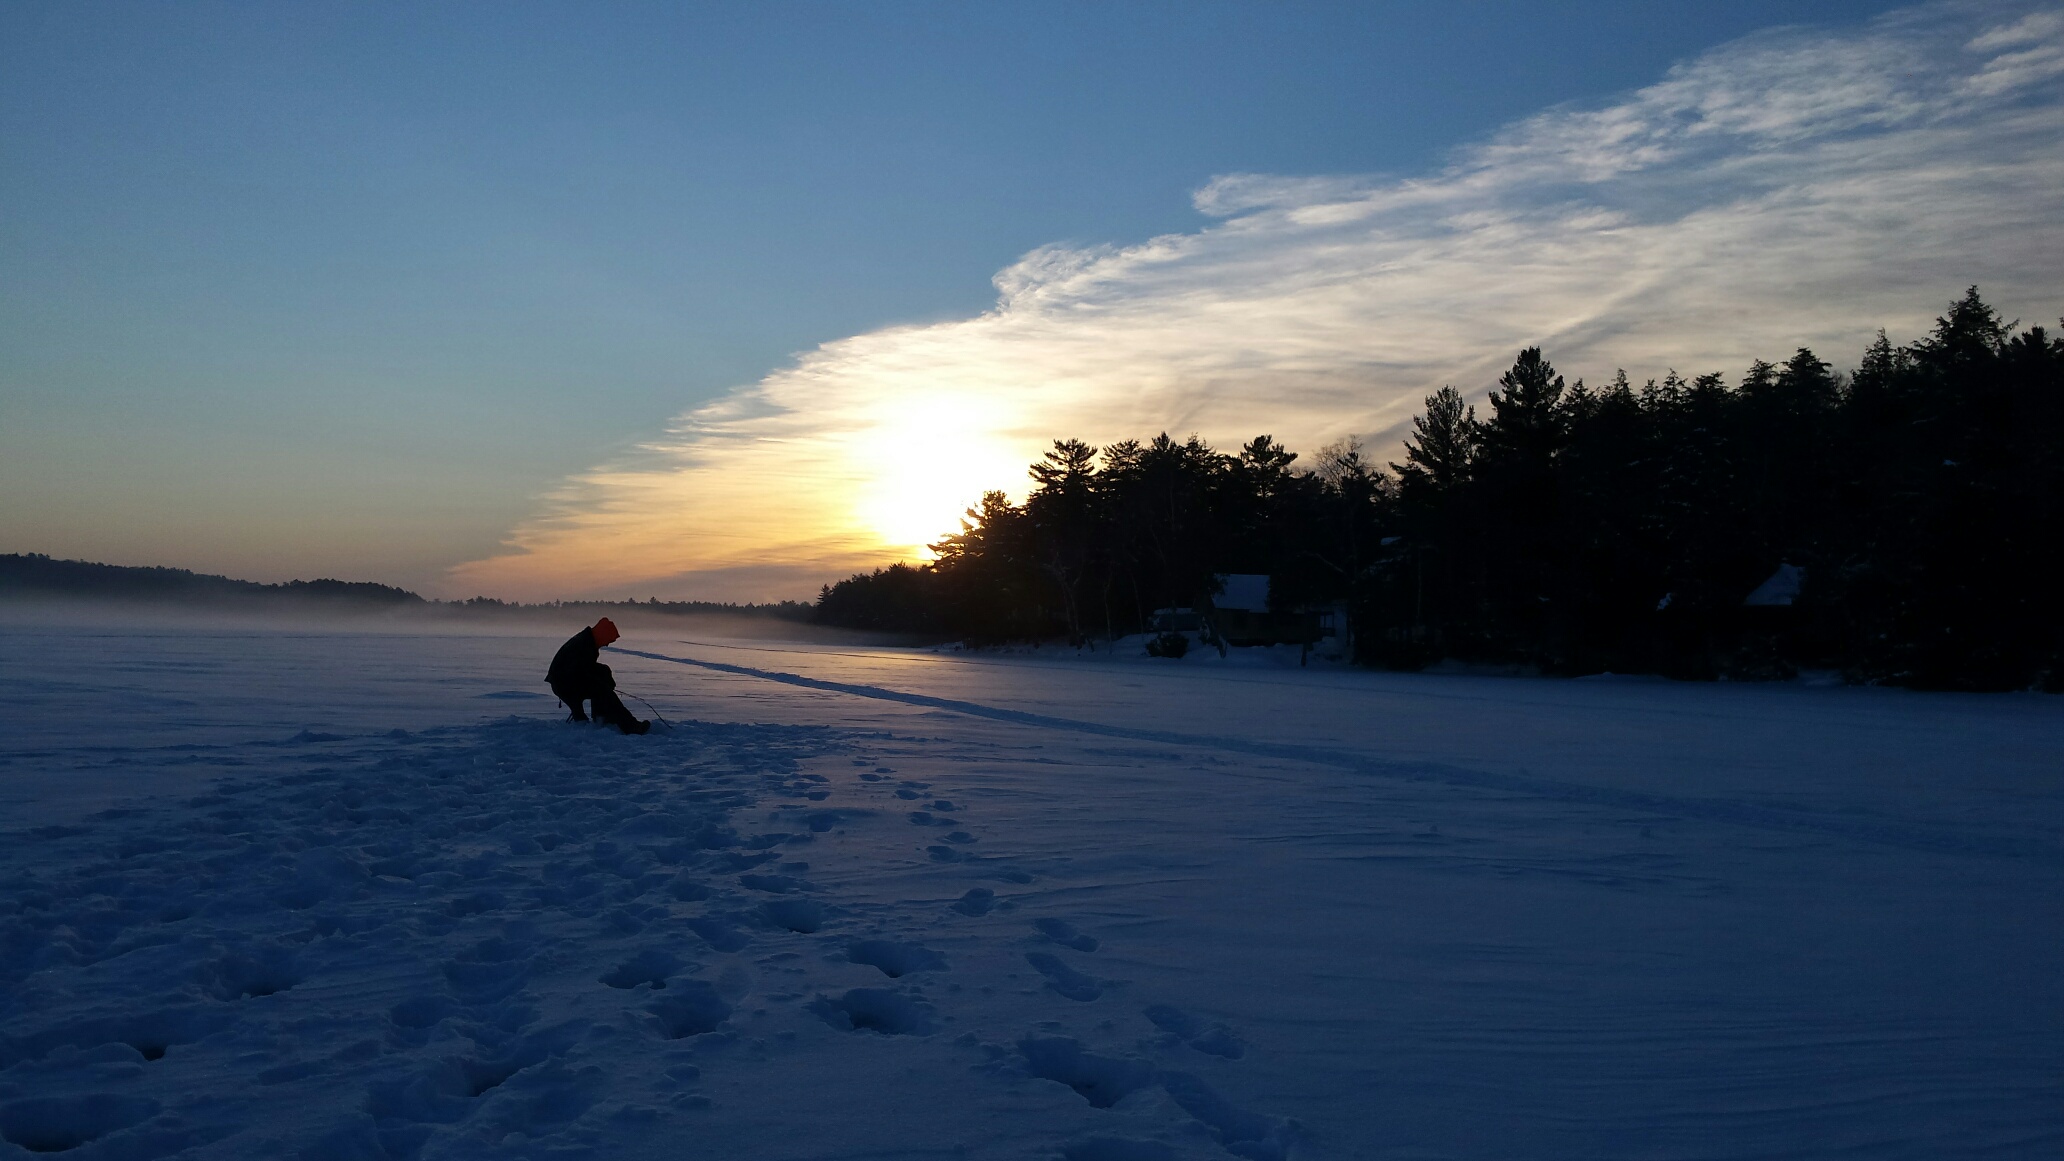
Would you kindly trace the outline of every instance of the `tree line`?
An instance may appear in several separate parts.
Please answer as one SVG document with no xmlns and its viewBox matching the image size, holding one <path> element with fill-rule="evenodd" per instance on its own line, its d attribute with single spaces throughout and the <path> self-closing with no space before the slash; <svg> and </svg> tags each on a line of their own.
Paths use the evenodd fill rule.
<svg viewBox="0 0 2064 1161">
<path fill-rule="evenodd" d="M 0 600 L 57 598 L 197 604 L 258 601 L 357 604 L 387 608 L 425 605 L 424 598 L 412 591 L 372 582 L 350 582 L 327 578 L 269 584 L 160 566 L 120 566 L 77 560 L 54 559 L 45 554 L 0 554 Z"/>
<path fill-rule="evenodd" d="M 2064 688 L 2064 342 L 2005 321 L 1972 287 L 1915 343 L 1895 347 L 1882 332 L 1847 375 L 1803 347 L 1779 365 L 1758 361 L 1734 384 L 1713 373 L 1632 384 L 1623 373 L 1601 387 L 1566 383 L 1538 348 L 1524 349 L 1492 390 L 1483 416 L 1452 386 L 1427 397 L 1396 464 L 1372 464 L 1354 438 L 1321 449 L 1307 461 L 1264 434 L 1227 453 L 1193 436 L 1094 446 L 1061 439 L 1030 470 L 1032 489 L 1022 505 L 989 491 L 924 565 L 895 564 L 824 587 L 813 612 L 820 624 L 956 636 L 973 641 L 1112 638 L 1145 629 L 1155 609 L 1206 603 L 1220 573 L 1267 573 L 1272 608 L 1345 605 L 1358 661 L 1409 670 L 1442 658 L 1533 665 L 1549 673 L 1644 672 L 1696 679 L 1784 677 L 1803 667 L 1841 669 L 1851 680 L 1958 689 Z M 1773 575 L 1798 582 L 1789 604 L 1744 604 Z"/>
<path fill-rule="evenodd" d="M 264 583 L 159 566 L 121 566 L 32 554 L 0 554 L 0 602 L 56 599 L 221 607 L 227 609 L 255 607 L 301 610 L 349 611 L 355 609 L 422 611 L 440 616 L 481 616 L 564 612 L 589 619 L 602 615 L 650 614 L 747 616 L 808 622 L 817 612 L 810 602 L 790 600 L 741 604 L 705 601 L 569 600 L 528 604 L 483 596 L 451 601 L 429 600 L 412 591 L 373 582 L 351 582 L 328 578 Z"/>
</svg>

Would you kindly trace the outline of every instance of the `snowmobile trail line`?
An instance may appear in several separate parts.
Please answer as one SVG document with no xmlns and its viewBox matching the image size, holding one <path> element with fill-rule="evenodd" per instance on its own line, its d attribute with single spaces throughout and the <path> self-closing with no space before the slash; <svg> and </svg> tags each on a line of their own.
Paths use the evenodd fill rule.
<svg viewBox="0 0 2064 1161">
<path fill-rule="evenodd" d="M 875 686 L 835 681 L 702 659 L 620 648 L 618 653 L 800 687 L 916 706 L 1031 727 L 1163 745 L 1210 749 L 1272 759 L 1309 762 L 1387 778 L 1441 782 L 1453 786 L 1794 833 L 1803 832 L 1931 853 L 2029 859 L 2064 867 L 2064 851 L 2050 844 L 1995 835 L 1970 834 L 1900 819 L 1847 817 L 1724 799 L 1666 795 L 1424 762 L 1394 762 L 1323 747 L 1113 725 L 1058 717 Z"/>
</svg>

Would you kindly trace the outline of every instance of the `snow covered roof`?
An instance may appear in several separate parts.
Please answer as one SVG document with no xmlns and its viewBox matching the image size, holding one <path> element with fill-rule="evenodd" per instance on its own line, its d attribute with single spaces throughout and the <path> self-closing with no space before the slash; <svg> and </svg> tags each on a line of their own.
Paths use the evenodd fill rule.
<svg viewBox="0 0 2064 1161">
<path fill-rule="evenodd" d="M 1746 597 L 1743 603 L 1749 607 L 1775 607 L 1792 605 L 1800 591 L 1804 574 L 1804 568 L 1787 563 L 1781 563 L 1771 575 Z"/>
<path fill-rule="evenodd" d="M 1268 612 L 1269 576 L 1260 574 L 1222 574 L 1218 578 L 1221 584 L 1221 592 L 1213 598 L 1212 604 L 1216 609 L 1261 612 Z"/>
</svg>

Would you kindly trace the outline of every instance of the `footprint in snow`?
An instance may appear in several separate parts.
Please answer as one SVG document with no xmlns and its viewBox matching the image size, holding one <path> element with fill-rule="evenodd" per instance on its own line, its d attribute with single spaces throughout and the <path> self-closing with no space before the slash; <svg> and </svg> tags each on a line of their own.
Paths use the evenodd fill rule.
<svg viewBox="0 0 2064 1161">
<path fill-rule="evenodd" d="M 506 998 L 522 988 L 528 981 L 532 967 L 531 948 L 527 941 L 494 937 L 482 941 L 443 966 L 443 973 L 453 994 L 462 1001 L 471 1004 L 488 1003 Z"/>
<path fill-rule="evenodd" d="M 1219 1024 L 1208 1029 L 1201 1035 L 1189 1041 L 1190 1046 L 1198 1051 L 1228 1059 L 1240 1059 L 1246 1052 L 1246 1045 L 1226 1026 Z"/>
<path fill-rule="evenodd" d="M 713 917 L 702 917 L 688 920 L 686 925 L 714 950 L 721 952 L 737 952 L 747 945 L 748 937 L 727 922 Z"/>
<path fill-rule="evenodd" d="M 946 962 L 938 953 L 919 945 L 883 940 L 864 940 L 852 944 L 848 950 L 848 959 L 854 963 L 875 967 L 892 979 L 917 971 L 946 970 Z"/>
<path fill-rule="evenodd" d="M 162 1106 L 150 1098 L 104 1093 L 95 1093 L 71 1096 L 33 1098 L 14 1101 L 0 1107 L 0 1138 L 32 1153 L 55 1153 L 76 1149 L 115 1132 L 141 1123 L 157 1115 Z"/>
<path fill-rule="evenodd" d="M 928 1006 L 900 993 L 886 989 L 859 988 L 850 990 L 837 999 L 821 996 L 806 1008 L 835 1028 L 854 1032 L 867 1031 L 887 1035 L 926 1035 L 933 1030 Z"/>
<path fill-rule="evenodd" d="M 564 1091 L 564 1070 L 554 1058 L 562 1057 L 590 1025 L 582 1021 L 567 1021 L 513 1039 L 488 1033 L 486 1040 L 475 1040 L 479 1056 L 446 1058 L 415 1072 L 384 1077 L 369 1083 L 364 1108 L 378 1121 L 424 1124 L 452 1124 L 470 1118 L 482 1107 L 472 1103 L 528 1071 L 522 1087 L 541 1096 L 540 1090 L 552 1090 L 551 1099 L 527 1100 L 489 1107 L 489 1116 L 521 1115 L 527 1109 L 565 1108 L 568 1096 L 578 1101 L 578 1094 Z M 584 1112 L 590 1100 L 572 1113 Z"/>
<path fill-rule="evenodd" d="M 761 914 L 774 927 L 801 934 L 813 934 L 820 930 L 827 920 L 827 912 L 823 905 L 813 900 L 805 899 L 787 899 L 761 904 Z"/>
<path fill-rule="evenodd" d="M 1109 1108 L 1143 1088 L 1157 1082 L 1177 1105 L 1211 1132 L 1228 1152 L 1253 1161 L 1285 1161 L 1303 1133 L 1297 1122 L 1240 1109 L 1198 1077 L 1184 1072 L 1157 1072 L 1145 1061 L 1101 1056 L 1087 1051 L 1079 1041 L 1063 1037 L 1027 1037 L 1017 1043 L 1026 1073 L 1069 1086 L 1095 1108 Z M 1160 1143 L 1105 1139 L 1068 1149 L 1063 1156 L 1070 1161 L 1155 1161 L 1175 1155 Z"/>
<path fill-rule="evenodd" d="M 1168 1005 L 1153 1005 L 1145 1009 L 1143 1014 L 1173 1042 L 1186 1043 L 1195 1050 L 1227 1059 L 1240 1059 L 1246 1052 L 1246 1044 L 1224 1024 L 1204 1025 L 1186 1012 Z"/>
<path fill-rule="evenodd" d="M 24 1060 L 36 1060 L 58 1048 L 88 1049 L 98 1045 L 125 1044 L 149 1063 L 163 1059 L 171 1048 L 199 1041 L 230 1026 L 237 1019 L 229 1011 L 212 1007 L 176 1007 L 62 1024 L 9 1041 L 0 1041 L 0 1069 L 9 1068 Z"/>
<path fill-rule="evenodd" d="M 1057 957 L 1047 953 L 1033 952 L 1026 955 L 1027 962 L 1047 978 L 1049 988 L 1063 997 L 1080 1002 L 1089 1002 L 1098 999 L 1102 993 L 1103 982 L 1073 969 Z"/>
<path fill-rule="evenodd" d="M 1209 1128 L 1227 1150 L 1252 1161 L 1285 1161 L 1293 1145 L 1302 1135 L 1297 1122 L 1246 1111 L 1238 1108 L 1196 1076 L 1179 1072 L 1166 1072 L 1159 1075 L 1160 1083 L 1169 1096 L 1191 1116 Z"/>
<path fill-rule="evenodd" d="M 232 1001 L 265 997 L 294 988 L 304 978 L 291 953 L 279 949 L 266 948 L 251 952 L 235 952 L 201 967 L 195 975 L 204 993 L 217 1000 Z"/>
<path fill-rule="evenodd" d="M 664 1039 L 677 1040 L 714 1031 L 731 1015 L 732 1009 L 707 982 L 697 980 L 676 980 L 666 995 L 647 1005 L 646 1011 L 654 1017 L 656 1028 Z"/>
<path fill-rule="evenodd" d="M 683 964 L 678 957 L 662 949 L 652 948 L 644 950 L 600 977 L 599 982 L 613 988 L 628 989 L 648 985 L 654 989 L 665 989 L 667 977 L 679 971 Z"/>
<path fill-rule="evenodd" d="M 1028 1036 L 1018 1042 L 1017 1047 L 1026 1071 L 1032 1076 L 1066 1085 L 1096 1108 L 1110 1108 L 1126 1097 L 1150 1084 L 1154 1077 L 1154 1070 L 1144 1061 L 1100 1056 L 1086 1051 L 1079 1041 L 1063 1037 L 1044 1038 Z"/>
<path fill-rule="evenodd" d="M 1034 921 L 1035 928 L 1046 938 L 1059 945 L 1083 952 L 1096 952 L 1100 945 L 1098 940 L 1079 932 L 1072 924 L 1060 919 L 1043 918 Z"/>
<path fill-rule="evenodd" d="M 971 917 L 980 917 L 989 913 L 995 907 L 995 892 L 988 888 L 977 887 L 969 890 L 951 906 L 953 910 Z"/>
</svg>

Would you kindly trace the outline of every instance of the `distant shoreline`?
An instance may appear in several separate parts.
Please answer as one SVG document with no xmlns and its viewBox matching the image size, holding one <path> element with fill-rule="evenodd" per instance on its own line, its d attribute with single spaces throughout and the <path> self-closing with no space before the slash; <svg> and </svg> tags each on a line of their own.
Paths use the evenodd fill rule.
<svg viewBox="0 0 2064 1161">
<path fill-rule="evenodd" d="M 322 578 L 270 584 L 161 566 L 123 566 L 31 554 L 0 554 L 0 604 L 56 601 L 116 605 L 170 606 L 205 611 L 318 611 L 330 613 L 419 613 L 484 617 L 576 611 L 594 615 L 733 616 L 804 622 L 811 616 L 812 604 L 796 601 L 749 604 L 696 601 L 579 600 L 528 604 L 483 597 L 441 602 L 392 585 Z"/>
</svg>

